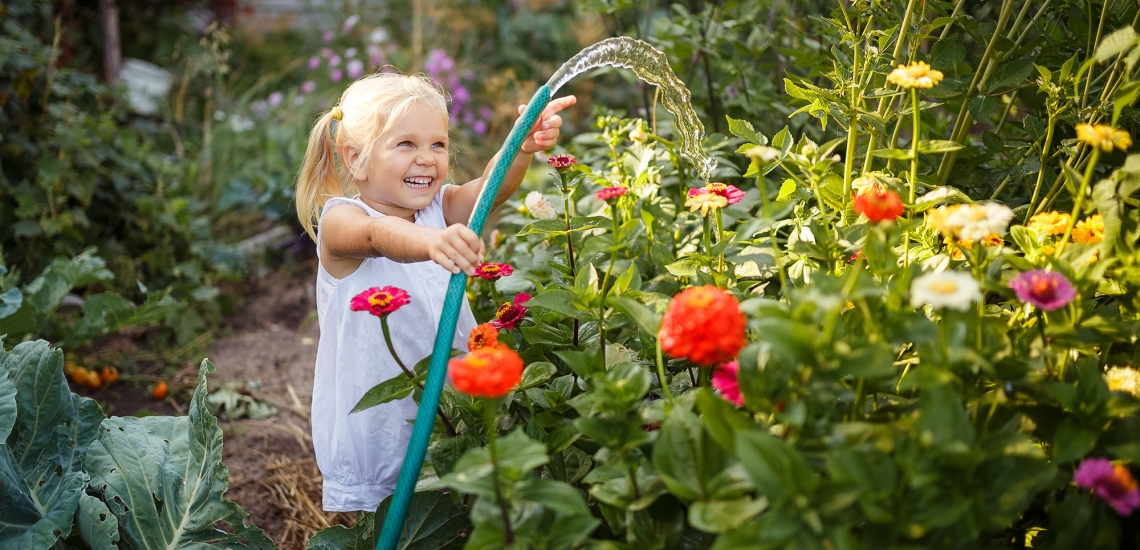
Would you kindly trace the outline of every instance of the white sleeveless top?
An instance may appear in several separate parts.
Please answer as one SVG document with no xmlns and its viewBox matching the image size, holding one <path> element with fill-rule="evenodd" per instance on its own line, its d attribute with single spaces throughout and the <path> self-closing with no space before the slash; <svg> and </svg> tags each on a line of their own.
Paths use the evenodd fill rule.
<svg viewBox="0 0 1140 550">
<path fill-rule="evenodd" d="M 374 511 L 382 499 L 393 492 L 411 434 L 417 407 L 411 396 L 355 413 L 349 413 L 366 391 L 382 381 L 403 374 L 385 344 L 380 320 L 367 312 L 350 310 L 350 299 L 371 287 L 395 286 L 409 293 L 411 302 L 389 316 L 388 323 L 395 350 L 408 369 L 431 353 L 451 273 L 432 261 L 401 263 L 382 257 L 364 259 L 355 272 L 342 279 L 335 279 L 321 264 L 318 269 L 316 293 L 320 332 L 312 397 L 312 436 L 318 465 L 323 477 L 323 509 L 329 512 Z M 444 186 L 427 208 L 416 212 L 416 225 L 446 228 L 441 201 L 450 184 Z M 452 346 L 465 351 L 467 337 L 476 324 L 465 296 L 460 313 Z M 353 205 L 378 218 L 384 215 L 358 200 L 338 197 L 328 200 L 322 211 L 322 216 L 336 206 Z M 318 224 L 318 251 L 321 237 Z"/>
</svg>

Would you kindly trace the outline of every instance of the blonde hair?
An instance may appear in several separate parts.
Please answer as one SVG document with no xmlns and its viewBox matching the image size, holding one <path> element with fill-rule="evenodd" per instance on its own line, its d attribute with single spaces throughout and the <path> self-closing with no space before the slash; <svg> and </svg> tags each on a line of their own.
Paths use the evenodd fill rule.
<svg viewBox="0 0 1140 550">
<path fill-rule="evenodd" d="M 415 105 L 424 105 L 438 112 L 447 125 L 447 102 L 443 92 L 430 78 L 422 74 L 410 75 L 386 72 L 380 72 L 362 78 L 352 83 L 342 94 L 336 106 L 318 117 L 311 131 L 303 161 L 297 178 L 295 197 L 297 214 L 305 231 L 316 241 L 314 226 L 318 219 L 319 211 L 330 197 L 355 195 L 355 178 L 367 168 L 373 146 L 383 136 Z M 337 164 L 335 155 L 343 146 L 359 152 L 353 166 L 346 166 L 343 159 Z M 333 119 L 338 119 L 333 137 L 332 126 Z"/>
</svg>

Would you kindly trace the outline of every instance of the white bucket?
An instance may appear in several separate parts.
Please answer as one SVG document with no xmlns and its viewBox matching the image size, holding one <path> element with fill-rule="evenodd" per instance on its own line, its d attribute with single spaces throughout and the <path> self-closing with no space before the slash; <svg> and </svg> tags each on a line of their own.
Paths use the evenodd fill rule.
<svg viewBox="0 0 1140 550">
<path fill-rule="evenodd" d="M 171 73 L 156 65 L 143 60 L 128 58 L 124 62 L 120 75 L 128 90 L 128 99 L 135 112 L 145 115 L 152 115 L 158 112 L 158 99 L 164 96 L 169 92 L 173 78 Z"/>
</svg>

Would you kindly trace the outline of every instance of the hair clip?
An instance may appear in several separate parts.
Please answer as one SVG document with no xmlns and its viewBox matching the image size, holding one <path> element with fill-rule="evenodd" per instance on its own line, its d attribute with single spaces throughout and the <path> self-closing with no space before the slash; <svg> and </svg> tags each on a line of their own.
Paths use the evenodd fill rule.
<svg viewBox="0 0 1140 550">
<path fill-rule="evenodd" d="M 331 112 L 334 120 L 341 121 L 343 118 L 343 111 L 339 105 L 333 108 Z"/>
</svg>

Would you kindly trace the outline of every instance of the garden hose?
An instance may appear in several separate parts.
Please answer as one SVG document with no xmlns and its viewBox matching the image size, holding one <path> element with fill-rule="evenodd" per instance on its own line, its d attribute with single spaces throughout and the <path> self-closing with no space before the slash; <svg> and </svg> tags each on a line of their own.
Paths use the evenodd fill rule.
<svg viewBox="0 0 1140 550">
<path fill-rule="evenodd" d="M 432 355 L 408 448 L 392 498 L 385 517 L 381 534 L 377 544 L 377 550 L 395 550 L 403 532 L 405 518 L 413 496 L 433 430 L 438 406 L 449 360 L 459 312 L 465 295 L 467 274 L 461 272 L 451 276 L 437 332 Z M 481 234 L 503 180 L 521 146 L 551 98 L 551 88 L 544 84 L 536 91 L 519 120 L 506 139 L 502 151 L 482 189 L 468 225 L 476 234 Z"/>
</svg>

